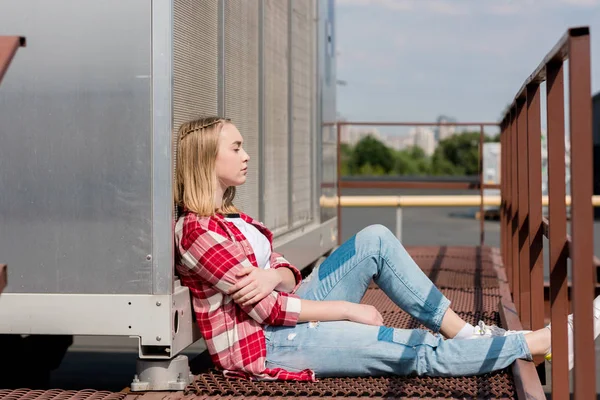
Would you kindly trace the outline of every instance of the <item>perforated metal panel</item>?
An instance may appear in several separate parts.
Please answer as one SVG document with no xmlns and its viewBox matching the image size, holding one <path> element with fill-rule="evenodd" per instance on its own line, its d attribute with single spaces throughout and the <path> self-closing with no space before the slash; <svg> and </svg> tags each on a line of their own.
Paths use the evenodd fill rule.
<svg viewBox="0 0 600 400">
<path fill-rule="evenodd" d="M 259 140 L 258 126 L 259 108 L 259 44 L 258 40 L 259 30 L 259 1 L 226 0 L 225 5 L 224 27 L 225 53 L 225 116 L 231 119 L 240 131 L 244 139 L 244 147 L 250 158 L 246 183 L 237 189 L 235 204 L 246 213 L 258 219 L 258 202 L 259 162 L 258 158 Z"/>
<path fill-rule="evenodd" d="M 265 223 L 272 231 L 276 233 L 286 229 L 288 224 L 288 147 L 289 143 L 288 136 L 288 66 L 289 62 L 288 39 L 288 2 L 281 0 L 266 0 L 264 4 L 264 106 L 265 124 L 264 128 L 265 146 L 264 158 L 265 204 Z"/>
<path fill-rule="evenodd" d="M 293 224 L 296 225 L 308 222 L 311 218 L 311 183 L 312 179 L 311 156 L 311 135 L 313 134 L 311 116 L 311 98 L 313 78 L 312 34 L 315 26 L 312 18 L 313 6 L 312 1 L 306 0 L 292 1 L 292 36 L 291 40 L 292 46 L 292 116 L 292 137 L 293 155 L 292 160 L 293 164 L 292 175 L 292 202 Z"/>
<path fill-rule="evenodd" d="M 173 112 L 174 118 L 173 125 L 175 132 L 183 122 L 198 117 L 217 114 L 218 96 L 218 0 L 174 0 L 173 77 Z"/>
</svg>

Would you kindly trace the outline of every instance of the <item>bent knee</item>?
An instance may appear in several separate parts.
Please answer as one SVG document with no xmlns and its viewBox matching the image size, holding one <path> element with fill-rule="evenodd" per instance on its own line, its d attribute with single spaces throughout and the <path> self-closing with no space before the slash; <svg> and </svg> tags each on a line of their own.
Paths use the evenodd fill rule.
<svg viewBox="0 0 600 400">
<path fill-rule="evenodd" d="M 397 239 L 395 235 L 385 226 L 381 224 L 372 224 L 362 229 L 361 233 L 371 237 L 375 237 L 386 240 L 393 239 Z"/>
</svg>

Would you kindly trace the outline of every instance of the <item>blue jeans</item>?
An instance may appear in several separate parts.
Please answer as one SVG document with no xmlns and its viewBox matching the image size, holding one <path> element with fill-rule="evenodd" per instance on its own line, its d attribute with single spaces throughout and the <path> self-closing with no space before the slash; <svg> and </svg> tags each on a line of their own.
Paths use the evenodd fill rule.
<svg viewBox="0 0 600 400">
<path fill-rule="evenodd" d="M 461 340 L 444 339 L 439 333 L 441 322 L 450 302 L 434 285 L 416 264 L 395 236 L 386 228 L 380 225 L 373 225 L 364 229 L 341 246 L 307 277 L 297 292 L 301 298 L 311 300 L 342 300 L 359 303 L 372 279 L 400 307 L 434 332 L 418 329 L 401 329 L 368 325 L 346 321 L 299 323 L 295 327 L 265 326 L 267 349 L 267 368 L 284 368 L 291 371 L 299 371 L 310 367 L 318 377 L 337 376 L 410 375 L 447 376 L 463 376 L 480 374 L 504 368 L 520 358 L 532 360 L 523 335 L 518 334 L 502 337 Z"/>
</svg>

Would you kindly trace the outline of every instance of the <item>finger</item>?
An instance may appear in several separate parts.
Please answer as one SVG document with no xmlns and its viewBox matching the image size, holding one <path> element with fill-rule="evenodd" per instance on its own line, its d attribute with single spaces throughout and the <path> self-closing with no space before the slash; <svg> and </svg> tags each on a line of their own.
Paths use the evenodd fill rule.
<svg viewBox="0 0 600 400">
<path fill-rule="evenodd" d="M 253 281 L 252 277 L 247 276 L 249 277 L 244 278 L 239 281 L 234 285 L 226 292 L 229 294 L 231 294 L 247 286 Z"/>
<path fill-rule="evenodd" d="M 251 299 L 258 294 L 258 289 L 254 289 L 247 294 L 241 297 L 234 301 L 239 304 L 242 304 Z"/>
<path fill-rule="evenodd" d="M 265 297 L 267 296 L 263 295 L 265 294 L 259 293 L 252 298 L 244 303 L 243 302 L 243 306 L 246 306 L 254 304 L 258 302 L 264 298 Z"/>
<path fill-rule="evenodd" d="M 240 299 L 242 296 L 246 295 L 257 288 L 257 286 L 256 282 L 251 282 L 251 283 L 247 285 L 232 295 L 233 299 L 236 300 Z"/>
<path fill-rule="evenodd" d="M 246 267 L 236 273 L 236 276 L 239 277 L 250 274 L 254 269 L 254 267 Z"/>
</svg>

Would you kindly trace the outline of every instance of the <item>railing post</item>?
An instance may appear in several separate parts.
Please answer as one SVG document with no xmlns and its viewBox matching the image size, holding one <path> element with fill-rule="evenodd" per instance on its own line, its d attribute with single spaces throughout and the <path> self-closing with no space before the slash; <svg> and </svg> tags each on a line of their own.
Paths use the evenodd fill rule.
<svg viewBox="0 0 600 400">
<path fill-rule="evenodd" d="M 543 243 L 542 214 L 541 141 L 540 88 L 538 82 L 527 86 L 527 133 L 528 155 L 528 184 L 529 202 L 528 206 L 529 222 L 529 262 L 531 297 L 531 325 L 530 329 L 535 330 L 543 328 L 544 324 L 544 309 Z M 544 357 L 535 357 L 534 362 L 541 365 L 544 371 Z"/>
<path fill-rule="evenodd" d="M 4 264 L 0 264 L 0 295 L 2 292 L 7 284 L 7 266 Z"/>
<path fill-rule="evenodd" d="M 484 143 L 484 126 L 480 124 L 479 156 L 479 161 L 478 165 L 479 171 L 479 177 L 480 185 L 479 185 L 481 201 L 480 204 L 480 246 L 483 246 L 485 242 L 484 220 L 484 202 L 483 198 L 484 188 L 483 190 L 484 184 L 483 157 L 484 157 L 483 151 Z"/>
<path fill-rule="evenodd" d="M 515 105 L 511 113 L 511 129 L 510 131 L 511 141 L 511 205 L 512 211 L 511 226 L 510 230 L 511 234 L 511 256 L 512 280 L 513 300 L 518 313 L 520 316 L 520 280 L 518 230 L 518 223 L 519 213 L 523 211 L 519 209 L 519 200 L 518 183 L 519 179 L 518 172 L 518 157 L 517 116 L 518 110 Z"/>
<path fill-rule="evenodd" d="M 507 182 L 506 173 L 506 144 L 505 146 L 506 138 L 506 121 L 503 120 L 500 127 L 501 128 L 500 137 L 500 152 L 501 156 L 500 175 L 500 193 L 501 197 L 500 214 L 500 227 L 501 249 L 502 258 L 504 267 L 507 263 L 506 242 L 506 231 L 505 227 L 506 215 L 506 180 Z"/>
<path fill-rule="evenodd" d="M 526 99 L 520 99 L 517 103 L 517 153 L 518 199 L 518 253 L 520 300 L 520 318 L 524 329 L 530 330 L 531 324 L 531 294 L 529 260 L 529 218 L 528 214 L 529 208 L 528 173 L 528 154 L 527 131 L 527 118 Z"/>
<path fill-rule="evenodd" d="M 569 98 L 571 154 L 575 155 L 570 161 L 571 179 L 572 248 L 570 253 L 572 262 L 574 335 L 575 365 L 575 395 L 577 399 L 590 399 L 596 396 L 595 357 L 593 331 L 593 315 L 592 302 L 594 298 L 594 283 L 596 277 L 593 264 L 593 211 L 590 199 L 593 191 L 592 163 L 592 114 L 591 91 L 591 65 L 589 29 L 570 29 L 568 38 L 569 60 Z"/>
<path fill-rule="evenodd" d="M 512 179 L 513 181 L 512 169 L 512 110 L 507 117 L 505 132 L 506 158 L 505 156 L 506 164 L 506 190 L 507 208 L 505 226 L 506 250 L 506 258 L 505 262 L 507 271 L 506 271 L 511 293 L 513 296 L 513 271 L 512 248 L 512 221 L 514 209 L 512 195 Z"/>
<path fill-rule="evenodd" d="M 564 89 L 563 66 L 562 61 L 548 62 L 547 69 L 547 117 L 548 167 L 548 180 L 549 202 L 548 208 L 549 220 L 550 292 L 552 335 L 551 341 L 552 349 L 552 388 L 553 398 L 564 399 L 569 398 L 568 354 L 567 339 L 567 321 L 568 309 L 567 272 L 566 211 L 565 202 L 565 157 L 564 112 Z"/>
<path fill-rule="evenodd" d="M 396 209 L 396 236 L 401 243 L 402 243 L 402 208 L 403 207 L 399 206 Z"/>
<path fill-rule="evenodd" d="M 337 239 L 338 245 L 342 245 L 342 231 L 341 218 L 342 220 L 341 211 L 341 125 L 339 121 L 335 124 L 337 131 L 337 146 L 336 181 L 337 207 Z"/>
</svg>

